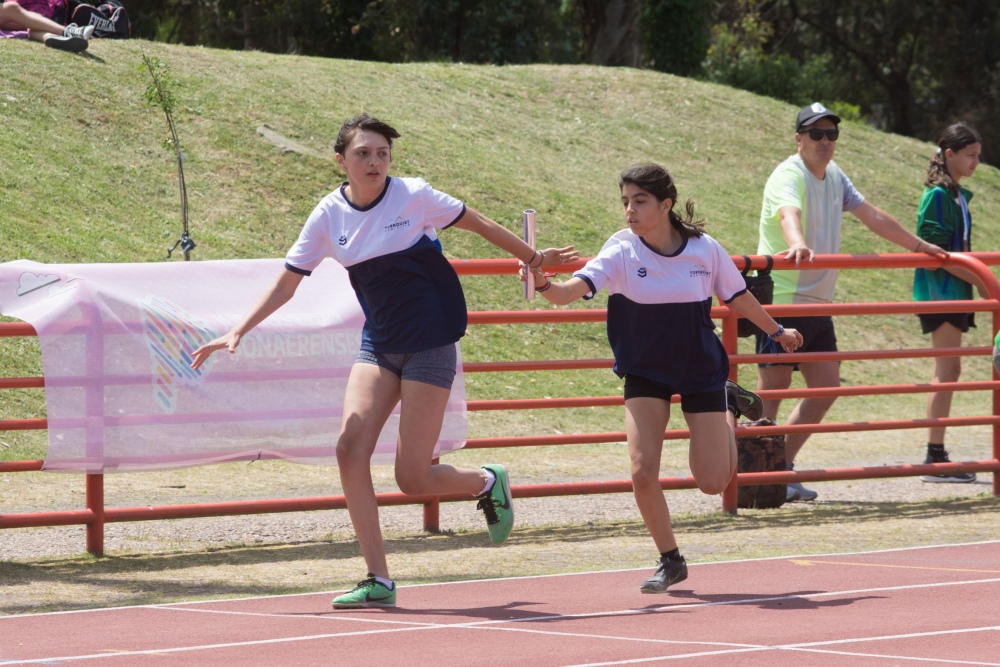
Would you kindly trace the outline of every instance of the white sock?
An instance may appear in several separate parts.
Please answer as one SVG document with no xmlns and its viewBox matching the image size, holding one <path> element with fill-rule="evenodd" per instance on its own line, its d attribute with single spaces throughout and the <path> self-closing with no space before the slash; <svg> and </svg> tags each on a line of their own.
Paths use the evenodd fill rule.
<svg viewBox="0 0 1000 667">
<path fill-rule="evenodd" d="M 391 580 L 376 576 L 375 580 L 385 586 L 387 589 L 392 590 L 394 589 L 394 582 Z"/>
<path fill-rule="evenodd" d="M 482 496 L 488 494 L 492 489 L 496 481 L 496 475 L 492 471 L 487 468 L 480 469 L 486 474 L 487 478 L 486 484 L 484 488 L 477 496 Z"/>
</svg>

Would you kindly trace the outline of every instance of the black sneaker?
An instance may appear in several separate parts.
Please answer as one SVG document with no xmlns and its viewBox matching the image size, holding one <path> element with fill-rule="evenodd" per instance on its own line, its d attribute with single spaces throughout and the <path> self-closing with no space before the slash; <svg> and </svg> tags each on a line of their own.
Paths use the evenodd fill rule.
<svg viewBox="0 0 1000 667">
<path fill-rule="evenodd" d="M 75 53 L 79 53 L 87 49 L 88 45 L 88 41 L 82 37 L 50 34 L 45 38 L 43 42 L 45 46 L 59 50 Z"/>
<path fill-rule="evenodd" d="M 737 420 L 743 415 L 751 421 L 756 421 L 761 418 L 763 406 L 761 398 L 758 395 L 743 388 L 731 380 L 727 380 L 726 387 L 727 407 L 734 415 Z"/>
<path fill-rule="evenodd" d="M 964 472 L 952 472 L 938 475 L 925 475 L 921 476 L 921 481 L 932 483 L 970 483 L 976 481 L 976 474 Z M 936 456 L 929 453 L 925 459 L 924 464 L 939 463 L 950 463 L 950 459 L 946 450 L 940 456 Z"/>
<path fill-rule="evenodd" d="M 660 561 L 654 575 L 645 581 L 640 588 L 640 592 L 644 594 L 652 594 L 665 593 L 669 586 L 687 579 L 688 573 L 686 563 L 683 557 L 678 561 L 667 559 L 661 557 Z"/>
</svg>

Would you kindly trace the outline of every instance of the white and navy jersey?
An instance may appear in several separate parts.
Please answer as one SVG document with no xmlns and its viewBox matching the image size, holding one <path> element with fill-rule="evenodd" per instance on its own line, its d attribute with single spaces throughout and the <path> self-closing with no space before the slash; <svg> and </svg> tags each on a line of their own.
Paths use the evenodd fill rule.
<svg viewBox="0 0 1000 667">
<path fill-rule="evenodd" d="M 717 335 L 710 314 L 713 292 L 727 303 L 746 291 L 745 281 L 724 249 L 708 235 L 687 239 L 672 255 L 663 255 L 654 250 L 629 229 L 615 233 L 595 257 L 574 275 L 587 282 L 592 291 L 584 298 L 591 298 L 605 286 L 609 291 L 607 331 L 615 359 L 615 372 L 621 377 L 631 373 L 667 386 L 681 394 L 714 391 L 723 388 L 729 372 L 728 356 Z"/>
<path fill-rule="evenodd" d="M 308 276 L 328 256 L 346 268 L 366 318 L 362 339 L 362 349 L 383 353 L 416 352 L 453 343 L 464 335 L 468 323 L 464 295 L 457 275 L 440 250 L 436 231 L 455 224 L 465 214 L 465 205 L 460 201 L 431 187 L 423 179 L 387 177 L 386 188 L 375 201 L 363 208 L 355 207 L 344 194 L 346 183 L 323 199 L 308 218 L 296 242 L 286 255 L 286 269 Z"/>
</svg>

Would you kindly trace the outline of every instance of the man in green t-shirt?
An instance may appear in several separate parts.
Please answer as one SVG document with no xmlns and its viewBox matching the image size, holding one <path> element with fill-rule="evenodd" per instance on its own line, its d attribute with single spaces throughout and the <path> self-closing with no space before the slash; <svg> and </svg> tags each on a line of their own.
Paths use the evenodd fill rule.
<svg viewBox="0 0 1000 667">
<path fill-rule="evenodd" d="M 892 216 L 866 201 L 832 159 L 839 134 L 840 118 L 820 103 L 814 103 L 799 111 L 795 127 L 796 153 L 779 165 L 770 176 L 764 190 L 757 254 L 788 258 L 794 261 L 796 269 L 774 271 L 774 304 L 823 304 L 832 302 L 837 275 L 836 269 L 799 270 L 801 262 L 813 262 L 814 254 L 840 254 L 842 214 L 849 211 L 873 232 L 911 252 L 918 250 L 933 255 L 945 255 L 939 246 L 927 243 L 905 228 Z M 802 363 L 767 363 L 758 366 L 758 390 L 781 390 L 790 387 L 793 370 L 800 370 L 807 387 L 840 387 L 839 361 L 815 361 Z M 798 352 L 829 352 L 838 350 L 831 316 L 774 318 L 784 327 L 797 329 L 805 338 Z M 836 397 L 809 397 L 800 401 L 787 420 L 790 425 L 820 423 Z M 785 447 L 789 468 L 810 434 L 786 435 Z M 816 492 L 795 483 L 788 485 L 787 500 L 814 500 Z M 763 334 L 757 334 L 757 353 L 784 352 Z M 764 415 L 775 420 L 780 404 L 780 399 L 764 400 Z"/>
</svg>

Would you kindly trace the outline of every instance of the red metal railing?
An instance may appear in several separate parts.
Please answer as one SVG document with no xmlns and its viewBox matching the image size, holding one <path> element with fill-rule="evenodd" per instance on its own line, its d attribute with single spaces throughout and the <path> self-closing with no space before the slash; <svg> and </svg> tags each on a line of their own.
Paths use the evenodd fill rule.
<svg viewBox="0 0 1000 667">
<path fill-rule="evenodd" d="M 795 389 L 761 392 L 763 398 L 780 399 L 813 396 L 852 396 L 963 391 L 992 391 L 992 414 L 983 416 L 766 427 L 754 427 L 754 434 L 822 433 L 925 428 L 932 426 L 992 425 L 992 459 L 963 462 L 739 474 L 723 495 L 723 509 L 735 513 L 738 485 L 743 485 L 914 476 L 958 471 L 993 472 L 993 493 L 1000 496 L 1000 382 L 995 373 L 993 381 L 932 384 L 856 386 L 816 389 Z M 104 523 L 113 522 L 346 508 L 343 496 L 260 500 L 148 507 L 112 508 L 104 507 L 104 481 L 101 473 L 86 476 L 86 509 L 0 515 L 0 528 L 70 525 L 86 525 L 87 552 L 103 554 Z M 921 303 L 844 303 L 821 305 L 766 306 L 771 315 L 870 315 L 927 312 L 993 312 L 993 335 L 1000 331 L 1000 286 L 986 265 L 1000 265 L 1000 253 L 953 254 L 947 261 L 975 272 L 989 288 L 988 300 Z M 601 309 L 554 310 L 543 309 L 527 311 L 487 311 L 470 313 L 470 325 L 603 322 L 607 312 Z M 849 269 L 939 267 L 943 261 L 923 255 L 839 255 L 817 256 L 811 268 Z M 991 354 L 989 346 L 943 349 L 873 350 L 798 354 L 799 361 L 922 358 L 941 356 L 974 356 Z M 623 442 L 625 432 L 482 438 L 468 440 L 467 449 Z M 623 405 L 621 396 L 521 399 L 468 402 L 468 410 L 524 410 Z M 612 367 L 611 358 L 504 362 L 465 362 L 464 372 L 555 371 Z M 631 480 L 513 486 L 513 497 L 541 497 L 563 495 L 631 492 Z M 729 353 L 734 380 L 740 364 L 751 364 L 766 359 L 765 355 L 737 354 L 736 313 L 723 305 L 712 309 L 712 316 L 722 321 L 722 340 Z M 425 530 L 438 531 L 438 503 L 469 499 L 464 496 L 425 497 L 383 492 L 377 496 L 381 505 L 423 504 Z M 460 275 L 496 275 L 516 273 L 517 263 L 512 260 L 460 260 L 452 263 Z M 2 419 L 0 430 L 31 430 L 47 428 L 46 419 Z M 0 388 L 44 388 L 44 378 L 0 378 Z M 0 473 L 42 470 L 43 461 L 13 461 L 0 464 Z M 0 324 L 0 337 L 37 335 L 29 324 Z M 691 476 L 660 479 L 663 489 L 697 488 Z M 687 439 L 687 430 L 667 430 L 666 439 Z M 764 267 L 764 257 L 751 257 L 752 267 Z M 583 265 L 579 262 L 562 269 L 567 273 Z M 775 269 L 790 268 L 786 262 L 776 261 Z M 747 429 L 737 428 L 738 436 Z"/>
</svg>

